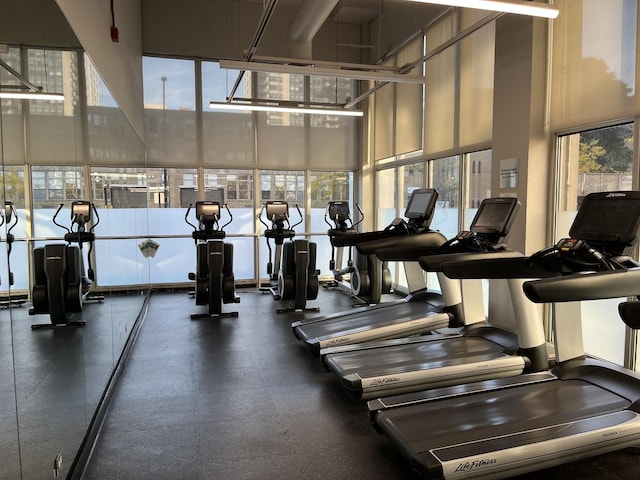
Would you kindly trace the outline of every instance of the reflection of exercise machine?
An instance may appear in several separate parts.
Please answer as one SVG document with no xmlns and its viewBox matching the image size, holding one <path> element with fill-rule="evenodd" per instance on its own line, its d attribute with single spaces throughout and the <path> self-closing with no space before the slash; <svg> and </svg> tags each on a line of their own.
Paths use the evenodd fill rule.
<svg viewBox="0 0 640 480">
<path fill-rule="evenodd" d="M 360 214 L 360 219 L 354 223 L 351 217 L 348 203 L 344 201 L 330 201 L 327 206 L 324 219 L 330 228 L 327 232 L 331 243 L 331 258 L 329 263 L 329 267 L 332 272 L 334 277 L 333 281 L 325 285 L 327 287 L 341 287 L 355 295 L 349 278 L 349 283 L 345 283 L 345 275 L 351 276 L 355 270 L 353 259 L 353 245 L 348 244 L 337 246 L 334 245 L 334 239 L 338 237 L 352 235 L 357 233 L 357 227 L 364 219 L 364 215 L 358 204 L 355 204 Z M 343 256 L 345 247 L 348 252 L 347 266 L 343 267 Z"/>
<path fill-rule="evenodd" d="M 6 236 L 7 250 L 7 258 L 8 276 L 9 290 L 14 284 L 14 276 L 11 267 L 10 259 L 12 250 L 12 246 L 15 239 L 14 235 L 11 232 L 18 222 L 18 218 L 17 213 L 12 202 L 6 200 L 4 211 L 0 211 L 0 226 L 5 225 L 7 230 Z M 12 298 L 10 293 L 9 299 L 0 301 L 0 307 L 19 306 L 24 304 L 25 300 L 21 298 Z"/>
<path fill-rule="evenodd" d="M 295 235 L 295 227 L 301 224 L 303 220 L 301 209 L 296 205 L 300 220 L 292 226 L 289 221 L 289 210 L 287 201 L 267 201 L 260 212 L 259 220 L 266 228 L 264 233 L 269 253 L 267 268 L 271 285 L 268 289 L 276 300 L 290 301 L 292 305 L 288 308 L 277 308 L 278 313 L 286 312 L 319 311 L 319 307 L 306 307 L 306 301 L 317 298 L 319 282 L 316 267 L 316 244 L 305 239 L 292 240 Z M 271 227 L 262 219 L 263 210 L 267 219 L 271 222 Z M 273 238 L 276 247 L 274 256 L 270 242 Z M 271 260 L 275 258 L 275 265 Z"/>
<path fill-rule="evenodd" d="M 231 223 L 233 218 L 227 204 L 224 205 L 229 216 L 229 221 L 220 227 L 219 223 L 221 216 L 221 203 L 216 201 L 197 201 L 195 208 L 195 214 L 199 226 L 189 223 L 188 216 L 193 206 L 190 204 L 185 215 L 185 221 L 194 229 L 192 236 L 196 245 L 196 273 L 189 273 L 189 279 L 196 281 L 195 296 L 197 305 L 208 305 L 208 313 L 192 314 L 190 318 L 219 317 L 238 316 L 238 312 L 222 312 L 222 303 L 239 303 L 240 299 L 235 294 L 235 288 L 233 268 L 233 244 L 224 242 L 225 235 L 224 228 Z"/>
<path fill-rule="evenodd" d="M 85 321 L 71 321 L 72 314 L 81 312 L 83 304 L 88 301 L 102 301 L 104 296 L 90 293 L 91 282 L 96 279 L 91 262 L 91 256 L 95 239 L 94 229 L 99 222 L 99 217 L 94 205 L 88 201 L 73 201 L 71 208 L 71 224 L 70 228 L 58 223 L 56 219 L 64 204 L 60 204 L 53 217 L 53 223 L 68 232 L 64 236 L 65 244 L 50 244 L 33 249 L 34 283 L 32 290 L 32 306 L 29 311 L 29 315 L 42 314 L 50 314 L 51 323 L 32 325 L 32 329 L 66 326 L 83 326 Z M 89 244 L 87 277 L 83 265 L 83 247 L 84 243 Z M 92 224 L 92 211 L 96 218 L 96 222 Z M 89 230 L 85 228 L 91 223 Z"/>
</svg>

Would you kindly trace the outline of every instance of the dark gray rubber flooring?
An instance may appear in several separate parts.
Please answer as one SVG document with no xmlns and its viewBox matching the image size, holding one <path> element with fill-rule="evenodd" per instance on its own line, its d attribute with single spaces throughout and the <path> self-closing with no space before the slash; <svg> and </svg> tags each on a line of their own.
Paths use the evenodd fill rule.
<svg viewBox="0 0 640 480">
<path fill-rule="evenodd" d="M 405 460 L 385 438 L 374 431 L 368 420 L 365 405 L 350 398 L 335 379 L 292 333 L 290 324 L 299 314 L 276 314 L 275 309 L 279 304 L 269 296 L 253 290 L 240 290 L 241 304 L 224 306 L 239 311 L 239 318 L 189 320 L 189 314 L 201 309 L 185 293 L 153 294 L 149 312 L 122 378 L 85 476 L 89 480 L 116 479 L 214 479 L 218 480 L 273 479 L 417 479 Z M 523 480 L 576 478 L 605 480 L 640 479 L 640 458 L 634 451 L 626 450 L 519 477 Z M 351 302 L 347 295 L 334 291 L 321 291 L 317 303 L 324 313 L 348 309 Z"/>
</svg>

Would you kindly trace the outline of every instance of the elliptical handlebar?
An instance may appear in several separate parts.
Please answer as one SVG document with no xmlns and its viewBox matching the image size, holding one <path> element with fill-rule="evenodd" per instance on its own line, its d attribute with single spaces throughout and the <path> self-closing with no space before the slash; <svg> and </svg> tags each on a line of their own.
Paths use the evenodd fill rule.
<svg viewBox="0 0 640 480">
<path fill-rule="evenodd" d="M 229 205 L 225 203 L 223 206 L 227 210 L 229 217 L 230 217 L 228 222 L 224 224 L 220 227 L 220 230 L 224 231 L 224 228 L 230 224 L 233 220 L 233 217 L 228 206 Z"/>
<path fill-rule="evenodd" d="M 94 228 L 99 224 L 100 220 L 100 218 L 97 210 L 94 203 L 90 203 L 92 211 L 93 210 L 96 220 L 95 222 L 92 222 L 91 229 L 90 227 L 89 232 L 93 232 Z"/>
<path fill-rule="evenodd" d="M 64 206 L 64 203 L 60 203 L 54 215 L 52 220 L 55 225 L 66 230 L 67 234 L 78 233 L 82 233 L 86 232 L 86 223 L 92 223 L 87 233 L 93 233 L 93 231 L 100 221 L 99 215 L 95 206 L 92 202 L 84 201 L 73 201 L 70 214 L 71 222 L 71 228 L 61 224 L 57 221 L 57 217 Z M 83 212 L 74 212 L 74 206 L 84 206 L 89 207 Z M 74 231 L 74 225 L 77 225 L 77 230 Z M 92 213 L 93 211 L 93 216 L 95 216 L 95 223 L 93 220 Z M 7 205 L 5 205 L 5 213 L 7 210 Z M 11 205 L 11 209 L 13 210 L 13 205 Z"/>
<path fill-rule="evenodd" d="M 269 229 L 269 227 L 267 223 L 262 220 L 262 215 L 265 209 L 266 204 L 263 204 L 260 210 L 258 217 L 259 221 L 263 224 L 266 229 Z"/>
<path fill-rule="evenodd" d="M 221 239 L 225 237 L 224 228 L 233 221 L 233 217 L 227 204 L 221 204 L 220 202 L 200 201 L 196 203 L 196 218 L 198 222 L 197 226 L 189 221 L 189 215 L 193 207 L 193 203 L 190 203 L 185 214 L 185 222 L 193 228 L 192 236 L 195 242 L 213 239 Z M 229 220 L 221 226 L 219 222 L 221 217 L 220 213 L 221 207 L 225 208 L 229 216 Z"/>
<path fill-rule="evenodd" d="M 331 228 L 335 227 L 327 220 L 327 219 L 329 212 L 329 210 L 330 204 L 328 204 L 325 210 L 324 219 L 325 223 Z"/>
<path fill-rule="evenodd" d="M 63 207 L 65 203 L 60 203 L 58 208 L 54 214 L 54 215 L 52 220 L 55 225 L 66 230 L 68 234 L 72 233 L 71 229 L 68 228 L 68 227 L 57 222 L 56 219 L 59 213 Z"/>
<path fill-rule="evenodd" d="M 294 227 L 302 222 L 302 214 L 297 204 L 296 207 L 301 218 L 299 222 L 294 225 L 291 225 L 288 212 L 289 207 L 287 201 L 279 201 L 266 201 L 263 205 L 258 216 L 259 221 L 264 225 L 267 231 L 275 231 L 279 232 L 288 231 L 292 231 Z M 262 220 L 262 214 L 266 209 L 266 218 L 272 222 L 270 227 L 266 222 Z M 270 205 L 274 207 L 270 212 Z"/>
<path fill-rule="evenodd" d="M 324 215 L 324 220 L 331 230 L 342 230 L 340 231 L 348 230 L 350 231 L 355 229 L 364 219 L 364 213 L 357 202 L 355 205 L 360 215 L 360 219 L 356 222 L 351 218 L 347 205 L 346 211 L 341 212 L 336 212 L 332 216 L 332 206 L 338 203 L 344 203 L 342 201 L 338 202 L 328 202 Z M 329 221 L 329 217 L 334 222 L 333 226 Z"/>
<path fill-rule="evenodd" d="M 299 215 L 300 219 L 298 222 L 292 225 L 290 225 L 290 229 L 294 230 L 296 226 L 300 225 L 303 221 L 304 220 L 302 214 L 302 213 L 298 205 L 299 204 L 295 204 L 295 207 Z"/>
<path fill-rule="evenodd" d="M 194 231 L 197 231 L 197 227 L 191 223 L 188 219 L 188 216 L 194 204 L 190 203 L 185 214 L 185 222 L 192 227 Z"/>
<path fill-rule="evenodd" d="M 355 205 L 360 215 L 360 219 L 357 222 L 353 223 L 352 224 L 352 228 L 354 228 L 358 226 L 359 224 L 363 222 L 364 218 L 364 214 L 359 204 L 357 203 L 355 203 Z"/>
<path fill-rule="evenodd" d="M 7 233 L 10 233 L 13 228 L 17 225 L 18 221 L 18 216 L 12 201 L 5 201 L 5 206 L 4 211 L 0 211 L 0 227 L 6 223 L 8 228 Z"/>
</svg>

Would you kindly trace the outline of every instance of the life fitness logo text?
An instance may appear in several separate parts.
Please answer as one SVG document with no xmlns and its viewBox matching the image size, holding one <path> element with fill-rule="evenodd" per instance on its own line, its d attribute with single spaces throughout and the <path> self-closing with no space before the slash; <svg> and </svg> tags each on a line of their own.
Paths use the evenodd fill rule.
<svg viewBox="0 0 640 480">
<path fill-rule="evenodd" d="M 628 195 L 625 193 L 608 193 L 605 198 L 612 198 L 621 197 L 625 197 Z"/>
<path fill-rule="evenodd" d="M 483 459 L 470 462 L 461 463 L 456 469 L 454 473 L 467 472 L 480 468 L 488 467 L 497 463 L 497 458 L 492 458 L 490 459 Z"/>
</svg>

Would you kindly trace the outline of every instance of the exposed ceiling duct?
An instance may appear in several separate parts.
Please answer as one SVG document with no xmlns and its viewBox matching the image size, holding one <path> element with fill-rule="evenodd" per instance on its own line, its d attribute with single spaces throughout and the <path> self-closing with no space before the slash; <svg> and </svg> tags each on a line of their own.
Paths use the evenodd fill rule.
<svg viewBox="0 0 640 480">
<path fill-rule="evenodd" d="M 291 42 L 291 49 L 290 56 L 297 58 L 312 59 L 312 40 L 318 31 L 327 19 L 337 4 L 339 0 L 304 0 L 289 27 L 288 35 Z"/>
</svg>

